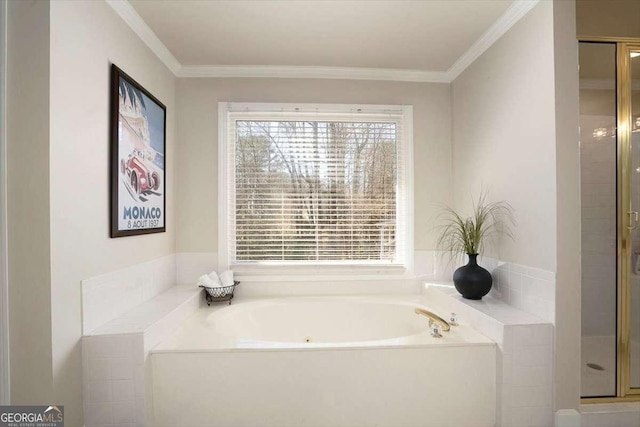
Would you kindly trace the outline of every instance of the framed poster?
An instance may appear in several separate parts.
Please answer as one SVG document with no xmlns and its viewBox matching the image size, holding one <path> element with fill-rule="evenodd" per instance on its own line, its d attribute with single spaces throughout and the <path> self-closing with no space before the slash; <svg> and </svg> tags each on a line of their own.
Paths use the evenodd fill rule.
<svg viewBox="0 0 640 427">
<path fill-rule="evenodd" d="M 166 135 L 166 107 L 139 84 L 112 63 L 111 74 L 111 123 L 110 170 L 111 238 L 152 233 L 165 232 L 166 216 L 166 175 L 165 171 Z"/>
</svg>

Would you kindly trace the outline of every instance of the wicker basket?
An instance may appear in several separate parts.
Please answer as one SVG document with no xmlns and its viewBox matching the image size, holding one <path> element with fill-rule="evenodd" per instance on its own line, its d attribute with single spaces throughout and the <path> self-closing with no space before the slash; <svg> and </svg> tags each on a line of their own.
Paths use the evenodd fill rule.
<svg viewBox="0 0 640 427">
<path fill-rule="evenodd" d="M 240 282 L 234 280 L 234 284 L 229 286 L 213 287 L 208 287 L 201 285 L 198 286 L 204 289 L 207 305 L 211 305 L 211 302 L 216 302 L 229 301 L 229 305 L 234 296 L 234 292 L 235 288 Z"/>
</svg>

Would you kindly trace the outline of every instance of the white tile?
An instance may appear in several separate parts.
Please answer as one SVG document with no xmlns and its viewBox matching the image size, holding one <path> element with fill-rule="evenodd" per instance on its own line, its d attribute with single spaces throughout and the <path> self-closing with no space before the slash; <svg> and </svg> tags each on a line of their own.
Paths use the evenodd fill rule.
<svg viewBox="0 0 640 427">
<path fill-rule="evenodd" d="M 514 345 L 518 347 L 528 346 L 533 345 L 539 345 L 548 344 L 545 342 L 536 342 L 535 335 L 535 325 L 522 325 L 514 328 Z"/>
<path fill-rule="evenodd" d="M 130 401 L 128 402 L 121 402 L 113 403 L 112 408 L 112 415 L 113 423 L 116 424 L 135 423 L 135 401 Z"/>
<path fill-rule="evenodd" d="M 143 332 L 138 334 L 131 334 L 132 340 L 131 356 L 136 367 L 144 365 L 145 361 L 144 335 Z"/>
<path fill-rule="evenodd" d="M 503 283 L 505 284 L 501 285 L 501 299 L 506 302 L 507 302 L 510 300 L 511 296 L 511 290 L 507 283 Z"/>
<path fill-rule="evenodd" d="M 538 298 L 546 303 L 547 302 L 551 303 L 555 301 L 555 284 L 551 282 L 543 281 L 539 279 L 536 279 L 536 283 L 531 296 Z"/>
<path fill-rule="evenodd" d="M 528 267 L 522 265 L 511 263 L 509 265 L 509 270 L 512 272 L 517 273 L 521 275 L 527 274 L 528 268 Z"/>
<path fill-rule="evenodd" d="M 117 358 L 111 359 L 111 379 L 118 380 L 134 379 L 134 364 L 132 359 L 128 357 L 124 358 Z"/>
<path fill-rule="evenodd" d="M 129 351 L 129 344 L 127 339 L 121 336 L 95 336 L 90 338 L 89 343 L 89 359 L 98 358 L 126 357 Z"/>
<path fill-rule="evenodd" d="M 526 407 L 522 408 L 514 409 L 512 420 L 512 427 L 553 427 L 553 413 L 551 407 Z"/>
<path fill-rule="evenodd" d="M 87 351 L 87 355 L 88 359 L 99 358 L 106 358 L 110 356 L 111 349 L 108 342 L 102 337 L 84 337 L 83 339 L 86 344 Z"/>
<path fill-rule="evenodd" d="M 87 380 L 106 380 L 110 379 L 110 365 L 108 359 L 100 359 L 92 358 L 87 360 L 87 365 L 85 374 Z"/>
<path fill-rule="evenodd" d="M 530 276 L 526 275 L 522 275 L 522 292 L 526 295 L 534 295 L 535 293 L 535 283 L 536 279 Z"/>
<path fill-rule="evenodd" d="M 504 356 L 503 354 L 501 366 L 500 364 L 501 370 L 498 374 L 498 379 L 501 383 L 506 385 L 510 385 L 514 382 L 514 378 L 513 373 L 514 372 L 513 365 L 512 356 L 508 355 Z"/>
<path fill-rule="evenodd" d="M 85 427 L 102 426 L 112 424 L 112 408 L 111 403 L 107 403 L 95 404 L 86 403 L 84 409 Z"/>
<path fill-rule="evenodd" d="M 145 402 L 144 398 L 136 398 L 135 403 L 135 413 L 136 425 L 140 427 L 144 427 L 146 424 L 146 409 Z"/>
<path fill-rule="evenodd" d="M 526 306 L 527 302 L 523 293 L 513 288 L 510 288 L 509 295 L 509 301 L 508 299 L 509 304 L 521 310 L 526 311 L 523 307 Z"/>
<path fill-rule="evenodd" d="M 87 334 L 105 323 L 130 310 L 134 307 L 155 296 L 167 289 L 175 283 L 176 275 L 176 255 L 171 255 L 98 276 L 82 280 L 81 285 L 82 291 L 83 333 Z"/>
<path fill-rule="evenodd" d="M 538 386 L 545 385 L 551 387 L 552 383 L 552 370 L 551 366 L 523 366 L 517 365 L 512 367 L 512 381 L 514 385 L 527 386 Z"/>
<path fill-rule="evenodd" d="M 135 388 L 133 380 L 113 380 L 113 400 L 118 402 L 129 401 L 135 401 Z"/>
<path fill-rule="evenodd" d="M 519 408 L 520 409 L 514 409 L 511 421 L 511 423 L 507 426 L 512 427 L 534 427 L 533 420 Z M 544 426 L 545 427 L 553 427 L 552 425 Z"/>
<path fill-rule="evenodd" d="M 511 291 L 520 292 L 521 294 L 522 290 L 522 274 L 521 274 L 516 271 L 511 271 L 510 269 L 508 276 L 508 285 Z"/>
<path fill-rule="evenodd" d="M 552 324 L 555 324 L 555 304 L 553 304 L 547 307 L 547 316 L 543 318 Z"/>
<path fill-rule="evenodd" d="M 640 424 L 640 412 L 637 411 L 633 412 L 615 412 L 593 413 L 588 413 L 582 414 L 582 417 L 585 427 L 638 427 Z"/>
<path fill-rule="evenodd" d="M 554 415 L 552 407 L 545 407 L 541 408 L 531 408 L 529 409 L 536 411 L 530 415 L 533 422 L 534 427 L 554 427 Z"/>
<path fill-rule="evenodd" d="M 414 251 L 414 274 L 417 276 L 436 279 L 436 262 L 437 260 L 434 255 L 436 253 L 433 251 Z"/>
<path fill-rule="evenodd" d="M 520 294 L 520 299 L 514 305 L 522 310 L 535 315 L 542 317 L 542 314 L 546 312 L 547 303 L 539 298 Z"/>
<path fill-rule="evenodd" d="M 499 423 L 499 416 L 503 411 L 503 404 L 502 399 L 500 399 L 501 394 L 502 396 L 503 389 L 503 385 L 498 383 L 497 385 L 496 383 L 496 419 L 497 425 L 501 425 Z"/>
<path fill-rule="evenodd" d="M 145 389 L 145 370 L 144 366 L 141 367 L 136 365 L 134 373 L 134 384 L 135 394 L 136 398 L 140 397 L 144 397 Z"/>
<path fill-rule="evenodd" d="M 502 413 L 496 414 L 496 418 L 500 421 L 500 425 L 504 427 L 508 427 L 512 426 L 513 408 L 513 393 L 511 387 L 503 387 L 501 399 L 502 407 Z"/>
<path fill-rule="evenodd" d="M 497 299 L 502 299 L 503 297 L 503 293 L 501 288 L 497 281 L 494 281 L 489 295 Z"/>
<path fill-rule="evenodd" d="M 113 401 L 113 392 L 112 385 L 111 381 L 107 380 L 103 380 L 101 381 L 89 381 L 87 385 L 88 387 L 88 392 L 87 401 L 90 403 L 105 403 Z"/>
<path fill-rule="evenodd" d="M 549 281 L 541 279 L 534 279 L 532 290 L 533 290 L 533 296 L 534 296 L 549 300 L 555 300 L 555 284 L 553 281 Z"/>
<path fill-rule="evenodd" d="M 513 401 L 514 415 L 517 408 L 526 407 L 551 407 L 552 403 L 552 394 L 550 386 L 514 386 L 512 387 L 513 395 Z"/>
<path fill-rule="evenodd" d="M 552 358 L 552 346 L 529 346 L 527 347 L 516 347 L 514 351 L 514 365 L 529 366 L 550 366 Z"/>
<path fill-rule="evenodd" d="M 527 270 L 527 275 L 536 278 L 552 282 L 555 281 L 555 273 L 553 272 L 529 267 Z"/>
</svg>

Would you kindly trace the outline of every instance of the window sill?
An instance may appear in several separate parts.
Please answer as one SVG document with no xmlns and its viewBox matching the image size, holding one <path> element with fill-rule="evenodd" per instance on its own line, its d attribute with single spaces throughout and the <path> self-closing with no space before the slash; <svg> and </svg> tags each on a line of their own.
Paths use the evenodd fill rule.
<svg viewBox="0 0 640 427">
<path fill-rule="evenodd" d="M 312 264 L 301 265 L 283 264 L 234 264 L 230 266 L 238 280 L 249 282 L 255 281 L 266 282 L 298 281 L 357 280 L 388 280 L 394 278 L 408 278 L 408 270 L 406 266 L 398 264 L 354 264 L 348 265 L 328 264 L 324 265 Z"/>
</svg>

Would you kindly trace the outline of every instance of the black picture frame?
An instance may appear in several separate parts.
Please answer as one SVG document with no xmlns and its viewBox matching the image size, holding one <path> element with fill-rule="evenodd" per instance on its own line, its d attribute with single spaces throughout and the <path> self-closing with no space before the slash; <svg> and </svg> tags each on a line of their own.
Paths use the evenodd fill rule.
<svg viewBox="0 0 640 427">
<path fill-rule="evenodd" d="M 114 238 L 137 235 L 166 232 L 166 106 L 141 85 L 115 65 L 111 63 L 110 106 L 110 237 Z"/>
</svg>

